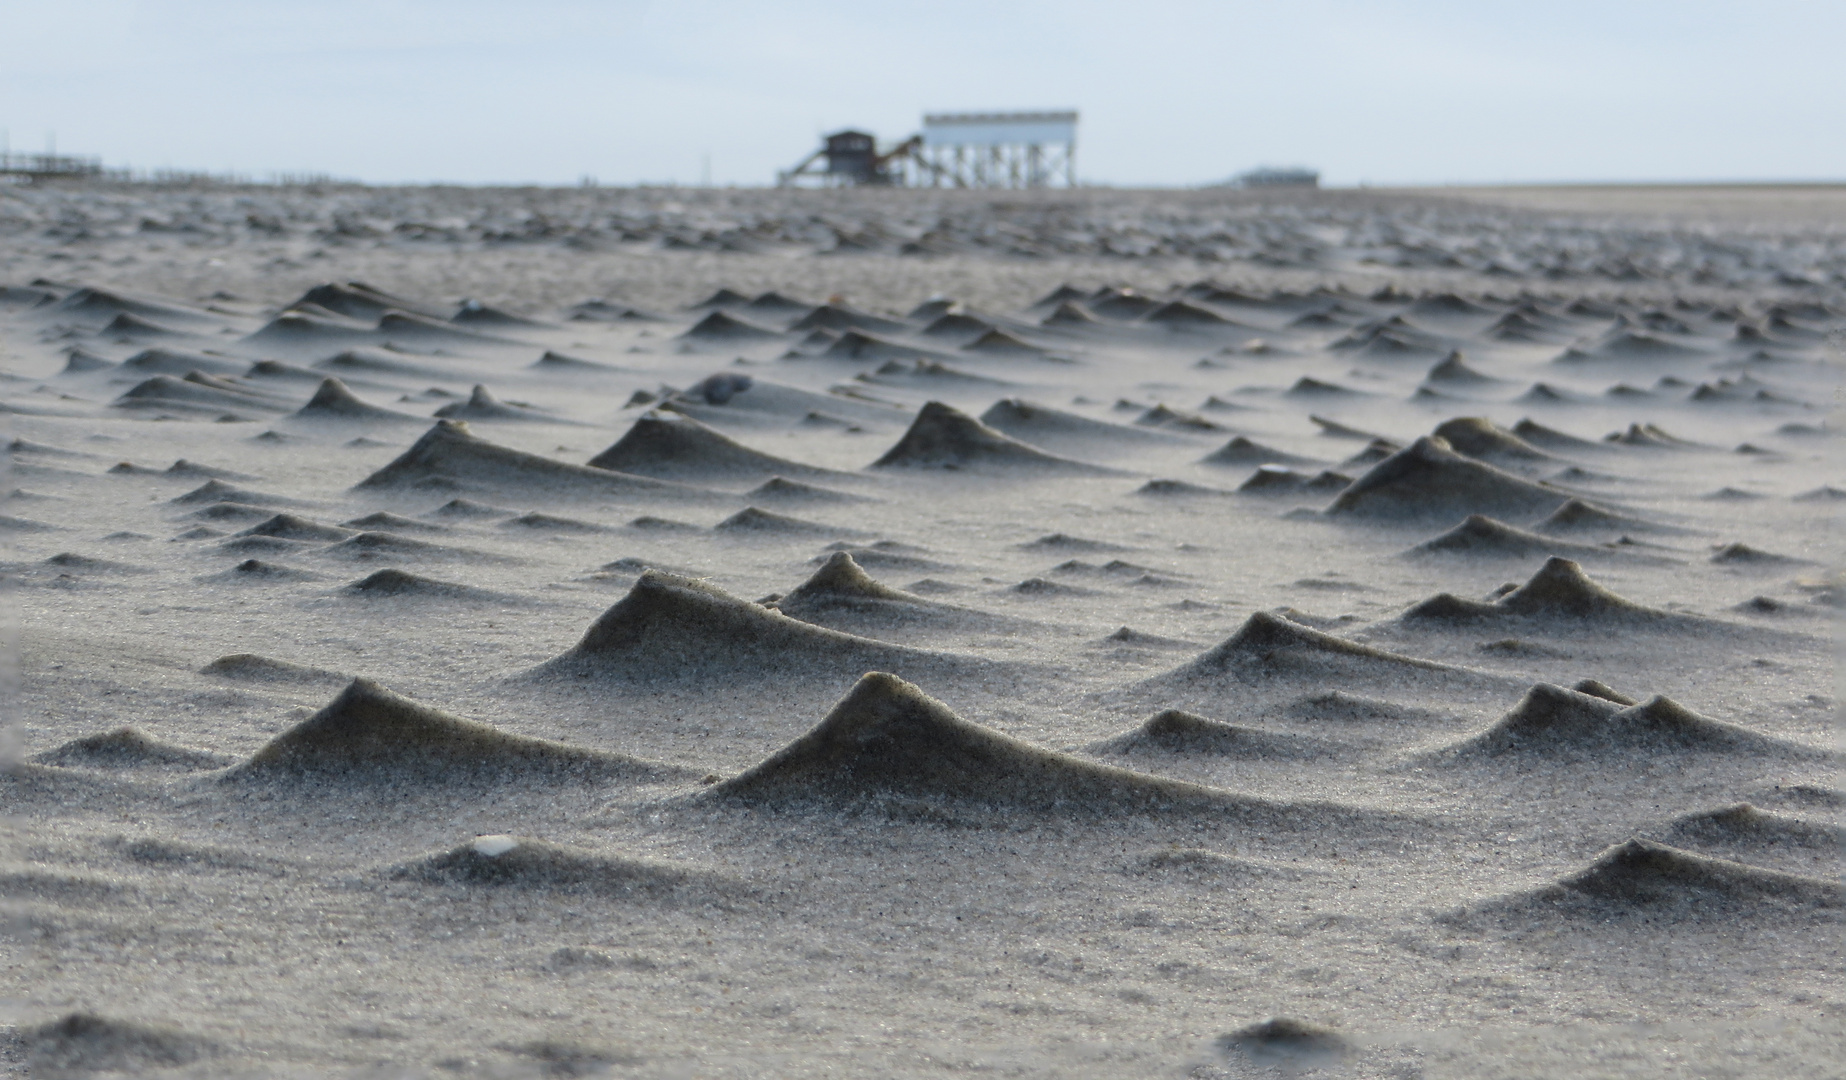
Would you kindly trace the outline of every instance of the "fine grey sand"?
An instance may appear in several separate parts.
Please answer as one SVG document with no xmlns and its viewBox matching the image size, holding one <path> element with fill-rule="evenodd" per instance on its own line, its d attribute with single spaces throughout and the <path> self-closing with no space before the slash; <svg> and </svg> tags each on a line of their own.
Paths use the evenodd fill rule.
<svg viewBox="0 0 1846 1080">
<path fill-rule="evenodd" d="M 13 1076 L 1838 1077 L 1846 1049 L 1836 637 L 1845 477 L 1835 443 L 1846 310 L 1846 194 L 1584 190 L 1275 193 L 113 188 L 0 188 L 0 413 L 7 425 L 4 579 L 16 651 L 0 774 L 7 951 L 0 1063 Z"/>
</svg>

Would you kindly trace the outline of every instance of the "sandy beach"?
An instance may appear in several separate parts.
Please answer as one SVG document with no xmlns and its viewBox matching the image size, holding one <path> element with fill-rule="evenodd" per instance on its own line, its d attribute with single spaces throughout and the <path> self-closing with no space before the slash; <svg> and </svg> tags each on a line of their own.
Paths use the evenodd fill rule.
<svg viewBox="0 0 1846 1080">
<path fill-rule="evenodd" d="M 0 527 L 15 662 L 0 776 L 7 948 L 0 1064 L 17 1076 L 399 1077 L 1838 1077 L 1846 1052 L 1837 630 L 1843 474 L 1835 430 L 1846 332 L 1846 188 L 1822 187 L 958 192 L 564 188 L 158 188 L 0 187 L 0 397 L 10 469 Z"/>
</svg>

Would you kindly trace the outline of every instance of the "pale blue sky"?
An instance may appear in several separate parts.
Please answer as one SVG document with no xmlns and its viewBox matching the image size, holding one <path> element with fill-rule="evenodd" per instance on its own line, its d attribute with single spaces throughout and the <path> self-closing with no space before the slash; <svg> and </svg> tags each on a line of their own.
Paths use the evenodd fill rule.
<svg viewBox="0 0 1846 1080">
<path fill-rule="evenodd" d="M 276 3 L 259 0 L 8 0 L 0 14 L 0 121 L 15 149 L 39 149 L 54 129 L 61 149 L 143 167 L 321 171 L 373 181 L 574 182 L 696 181 L 707 153 L 716 182 L 765 183 L 811 148 L 820 132 L 851 124 L 893 140 L 916 130 L 922 111 L 1079 107 L 1079 169 L 1084 179 L 1121 184 L 1197 184 L 1265 163 L 1315 165 L 1330 184 L 1614 180 L 1846 179 L 1846 0 L 1559 0 L 1518 4 L 1479 0 L 1280 0 L 1276 3 L 1066 0 L 1062 2 L 720 2 L 340 0 Z"/>
</svg>

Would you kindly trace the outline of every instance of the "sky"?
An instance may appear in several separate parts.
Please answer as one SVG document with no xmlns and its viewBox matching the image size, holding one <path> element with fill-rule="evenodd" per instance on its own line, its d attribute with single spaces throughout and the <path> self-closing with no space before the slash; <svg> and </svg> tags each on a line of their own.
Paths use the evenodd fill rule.
<svg viewBox="0 0 1846 1080">
<path fill-rule="evenodd" d="M 289 0 L 13 0 L 0 15 L 0 122 L 14 150 L 41 151 L 53 132 L 60 152 L 100 155 L 107 164 L 251 173 L 316 172 L 380 183 L 697 183 L 764 185 L 815 147 L 821 133 L 852 125 L 892 142 L 918 131 L 924 112 L 1078 108 L 1078 173 L 1085 183 L 1164 186 L 1208 184 L 1261 164 L 1317 167 L 1328 185 L 1635 181 L 1846 180 L 1846 3 L 1841 0 L 1234 0 L 1016 0 L 779 0 L 775 3 L 615 0 Z"/>
</svg>

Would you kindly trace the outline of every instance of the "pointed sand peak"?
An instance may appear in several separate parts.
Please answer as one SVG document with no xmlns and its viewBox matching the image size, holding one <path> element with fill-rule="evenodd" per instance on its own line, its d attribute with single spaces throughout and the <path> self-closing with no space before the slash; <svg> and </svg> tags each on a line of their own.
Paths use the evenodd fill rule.
<svg viewBox="0 0 1846 1080">
<path fill-rule="evenodd" d="M 867 673 L 815 728 L 751 769 L 714 787 L 709 797 L 784 807 L 818 803 L 832 807 L 913 799 L 929 804 L 964 804 L 1071 815 L 1211 811 L 1238 813 L 1285 822 L 1294 810 L 1304 819 L 1315 815 L 1309 807 L 1283 807 L 1190 784 L 1116 768 L 1047 750 L 966 720 L 916 686 L 884 671 Z"/>
<path fill-rule="evenodd" d="M 1116 471 L 1050 454 L 1004 433 L 940 401 L 926 402 L 902 438 L 870 467 L 875 468 L 905 467 L 956 470 L 1027 470 L 1044 473 L 1119 475 Z"/>
<path fill-rule="evenodd" d="M 1460 673 L 1466 670 L 1437 662 L 1386 651 L 1320 631 L 1267 611 L 1255 611 L 1231 637 L 1161 679 L 1191 680 L 1216 678 L 1228 674 L 1250 676 L 1303 665 L 1312 666 L 1317 659 L 1351 658 L 1437 672 Z"/>
<path fill-rule="evenodd" d="M 1505 611 L 1521 615 L 1547 617 L 1644 619 L 1648 618 L 1671 617 L 1671 613 L 1654 610 L 1632 602 L 1594 581 L 1578 562 L 1554 555 L 1523 585 L 1498 600 L 1496 606 Z"/>
<path fill-rule="evenodd" d="M 653 409 L 639 416 L 621 439 L 588 461 L 591 467 L 665 479 L 719 479 L 738 475 L 759 476 L 838 476 L 833 470 L 798 463 L 746 447 L 706 423 L 682 412 Z"/>
<path fill-rule="evenodd" d="M 1569 496 L 1455 451 L 1443 437 L 1425 436 L 1372 466 L 1336 498 L 1327 511 L 1329 515 L 1375 519 L 1454 518 L 1474 514 L 1504 518 L 1530 519 L 1552 512 Z"/>
<path fill-rule="evenodd" d="M 1835 908 L 1842 906 L 1844 896 L 1840 882 L 1773 871 L 1728 860 L 1709 857 L 1644 839 L 1632 839 L 1607 849 L 1584 870 L 1562 880 L 1549 894 L 1558 899 L 1564 894 L 1635 908 L 1676 908 L 1686 916 L 1718 914 L 1718 910 L 1765 904 Z"/>
<path fill-rule="evenodd" d="M 558 491 L 637 496 L 648 495 L 708 501 L 723 497 L 704 488 L 603 469 L 576 465 L 502 446 L 475 436 L 466 421 L 441 419 L 403 454 L 355 486 L 360 489 L 405 487 L 443 489 L 493 488 L 548 489 Z"/>
<path fill-rule="evenodd" d="M 651 681 L 712 677 L 776 679 L 794 668 L 830 671 L 877 666 L 917 669 L 973 664 L 966 658 L 904 647 L 816 626 L 730 594 L 712 583 L 647 569 L 626 595 L 595 621 L 575 647 L 537 669 L 535 674 L 609 675 Z"/>
<path fill-rule="evenodd" d="M 292 415 L 299 419 L 335 419 L 351 421 L 406 422 L 420 419 L 406 414 L 369 404 L 357 397 L 343 381 L 335 377 L 325 377 L 321 382 L 315 393 L 306 404 Z"/>
<path fill-rule="evenodd" d="M 227 779 L 250 781 L 309 780 L 330 783 L 365 780 L 429 783 L 466 780 L 599 779 L 604 778 L 669 779 L 682 771 L 625 757 L 514 734 L 443 713 L 391 692 L 373 681 L 358 677 L 322 710 L 276 737 L 226 775 Z"/>
</svg>

